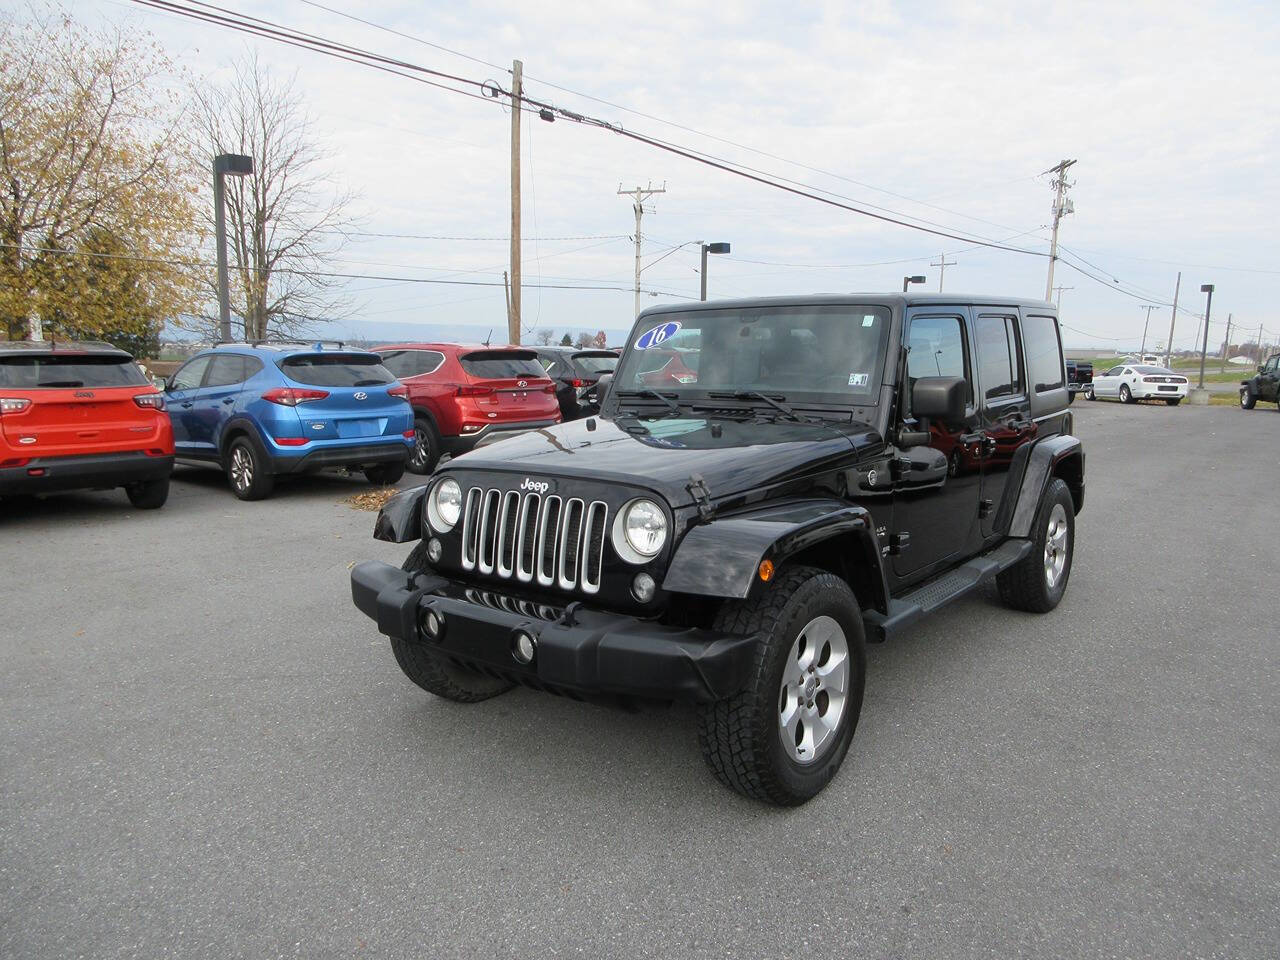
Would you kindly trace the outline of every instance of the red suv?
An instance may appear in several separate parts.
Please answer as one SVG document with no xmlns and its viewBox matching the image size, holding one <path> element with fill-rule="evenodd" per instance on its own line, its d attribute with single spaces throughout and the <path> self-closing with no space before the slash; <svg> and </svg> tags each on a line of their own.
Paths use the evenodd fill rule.
<svg viewBox="0 0 1280 960">
<path fill-rule="evenodd" d="M 147 379 L 129 354 L 103 343 L 55 343 L 43 342 L 0 342 L 0 495 L 32 494 L 73 489 L 106 489 L 122 486 L 133 506 L 149 510 L 161 507 L 167 499 L 175 452 L 172 430 L 161 393 Z"/>
<path fill-rule="evenodd" d="M 408 389 L 408 398 L 414 412 L 415 446 L 407 466 L 413 473 L 430 474 L 444 452 L 454 456 L 514 434 L 551 425 L 562 421 L 554 385 L 532 349 L 504 346 L 412 343 L 376 347 L 385 365 Z"/>
</svg>

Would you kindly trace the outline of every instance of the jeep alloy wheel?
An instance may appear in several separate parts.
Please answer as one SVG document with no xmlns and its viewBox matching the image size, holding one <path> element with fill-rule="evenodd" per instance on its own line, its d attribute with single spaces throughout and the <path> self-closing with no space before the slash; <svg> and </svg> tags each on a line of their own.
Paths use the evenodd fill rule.
<svg viewBox="0 0 1280 960">
<path fill-rule="evenodd" d="M 840 625 L 829 616 L 820 616 L 810 621 L 801 631 L 792 646 L 782 678 L 778 716 L 778 728 L 784 747 L 797 763 L 807 764 L 819 759 L 830 747 L 844 713 L 849 675 L 848 643 Z"/>
<path fill-rule="evenodd" d="M 1044 557 L 1044 565 L 1046 584 L 1051 591 L 1056 587 L 1065 567 L 1068 554 L 1068 528 L 1065 509 L 1062 503 L 1057 502 L 1052 505 L 1045 538 Z"/>
</svg>

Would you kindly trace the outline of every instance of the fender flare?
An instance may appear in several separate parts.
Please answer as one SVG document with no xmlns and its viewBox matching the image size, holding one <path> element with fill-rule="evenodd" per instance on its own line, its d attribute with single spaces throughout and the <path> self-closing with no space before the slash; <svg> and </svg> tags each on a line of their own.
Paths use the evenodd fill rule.
<svg viewBox="0 0 1280 960">
<path fill-rule="evenodd" d="M 218 455 L 220 459 L 227 453 L 228 437 L 237 432 L 243 432 L 250 435 L 260 448 L 266 448 L 262 433 L 255 421 L 250 417 L 244 414 L 236 414 L 220 427 L 217 445 Z"/>
<path fill-rule="evenodd" d="M 1063 434 L 1040 441 L 1032 449 L 1025 468 L 1009 527 L 1008 536 L 1016 538 L 1028 538 L 1031 534 L 1031 527 L 1044 490 L 1049 480 L 1068 460 L 1079 459 L 1079 484 L 1072 490 L 1077 515 L 1083 507 L 1084 489 L 1084 468 L 1085 456 L 1081 442 L 1077 437 L 1067 434 Z"/>
<path fill-rule="evenodd" d="M 746 598 L 757 579 L 760 563 L 767 558 L 776 565 L 814 546 L 837 539 L 847 545 L 846 561 L 865 570 L 874 608 L 887 610 L 888 588 L 874 523 L 866 508 L 831 498 L 778 504 L 714 520 L 692 528 L 678 545 L 661 586 L 667 591 L 728 598 Z"/>
<path fill-rule="evenodd" d="M 375 522 L 373 537 L 388 542 L 401 543 L 423 539 L 423 511 L 425 495 L 430 485 L 411 488 L 400 492 L 391 497 L 381 508 Z"/>
</svg>

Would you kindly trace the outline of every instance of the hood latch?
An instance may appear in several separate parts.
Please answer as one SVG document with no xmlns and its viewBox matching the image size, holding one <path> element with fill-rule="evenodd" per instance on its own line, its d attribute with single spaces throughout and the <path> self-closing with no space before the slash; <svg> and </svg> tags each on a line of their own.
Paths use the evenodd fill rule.
<svg viewBox="0 0 1280 960">
<path fill-rule="evenodd" d="M 704 521 L 710 520 L 713 513 L 710 491 L 703 477 L 697 473 L 693 473 L 686 488 L 695 499 L 700 518 Z"/>
</svg>

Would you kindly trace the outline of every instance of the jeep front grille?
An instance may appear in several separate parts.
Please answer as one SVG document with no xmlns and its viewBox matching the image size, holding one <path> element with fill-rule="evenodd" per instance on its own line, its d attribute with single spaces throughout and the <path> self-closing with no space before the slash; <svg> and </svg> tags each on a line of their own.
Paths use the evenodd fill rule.
<svg viewBox="0 0 1280 960">
<path fill-rule="evenodd" d="M 595 593 L 600 589 L 605 536 L 607 532 L 608 507 L 604 502 L 530 493 L 473 487 L 468 491 L 463 512 L 461 566 L 465 570 L 547 587 Z"/>
</svg>

